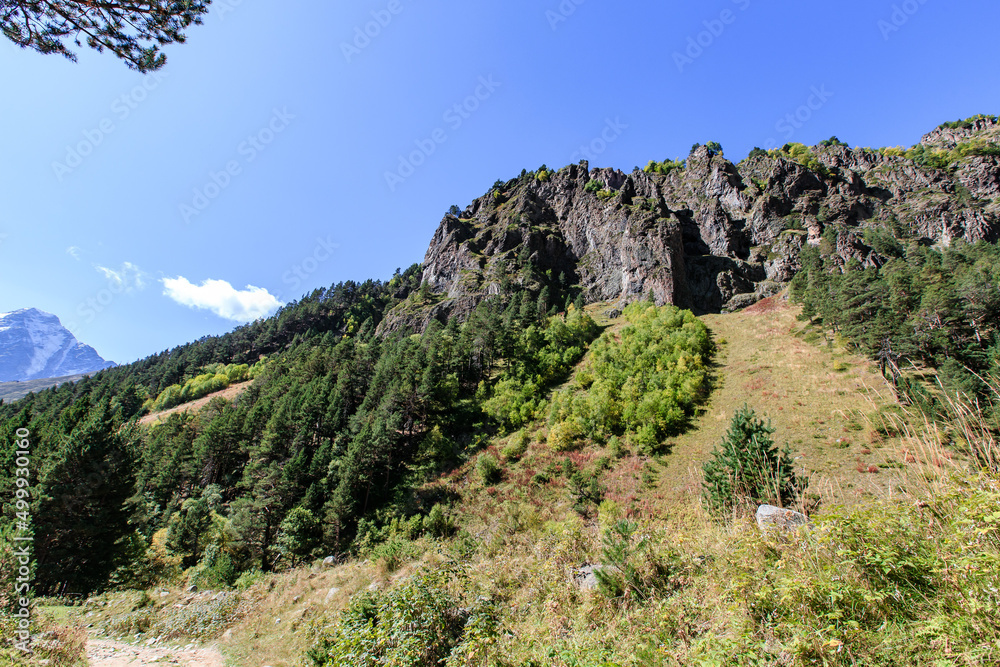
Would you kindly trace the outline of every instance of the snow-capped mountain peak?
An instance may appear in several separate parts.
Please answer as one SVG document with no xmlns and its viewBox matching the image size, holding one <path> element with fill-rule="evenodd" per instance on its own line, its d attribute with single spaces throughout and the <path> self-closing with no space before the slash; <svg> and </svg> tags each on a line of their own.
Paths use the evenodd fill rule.
<svg viewBox="0 0 1000 667">
<path fill-rule="evenodd" d="M 34 308 L 30 308 L 0 314 L 0 382 L 31 380 L 90 373 L 116 365 L 105 360 L 91 347 L 80 343 L 71 332 L 64 327 L 56 316 Z"/>
</svg>

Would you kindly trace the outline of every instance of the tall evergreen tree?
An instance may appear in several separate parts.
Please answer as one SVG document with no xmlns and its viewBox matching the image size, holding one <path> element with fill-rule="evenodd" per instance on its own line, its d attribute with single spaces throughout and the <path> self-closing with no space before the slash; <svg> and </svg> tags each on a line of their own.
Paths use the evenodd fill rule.
<svg viewBox="0 0 1000 667">
<path fill-rule="evenodd" d="M 107 401 L 102 401 L 94 410 L 87 420 L 75 428 L 43 465 L 38 487 L 42 490 L 34 515 L 36 523 L 36 556 L 38 564 L 38 590 L 50 593 L 59 589 L 86 594 L 100 587 L 117 565 L 121 539 L 128 531 L 128 510 L 124 502 L 132 495 L 134 461 L 126 434 L 118 429 Z"/>
</svg>

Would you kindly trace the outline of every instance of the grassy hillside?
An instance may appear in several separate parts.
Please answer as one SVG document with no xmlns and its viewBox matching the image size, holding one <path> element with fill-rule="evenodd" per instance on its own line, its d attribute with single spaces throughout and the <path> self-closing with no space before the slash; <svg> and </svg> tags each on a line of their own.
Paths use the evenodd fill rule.
<svg viewBox="0 0 1000 667">
<path fill-rule="evenodd" d="M 316 561 L 280 574 L 245 574 L 230 592 L 183 593 L 183 582 L 142 593 L 112 593 L 91 599 L 82 607 L 52 607 L 65 624 L 93 624 L 93 635 L 126 636 L 140 644 L 182 645 L 190 641 L 216 644 L 231 665 L 424 665 L 446 656 L 448 665 L 604 667 L 616 665 L 991 665 L 1000 657 L 1000 599 L 996 595 L 1000 548 L 997 478 L 965 463 L 962 444 L 989 440 L 975 422 L 955 422 L 949 431 L 930 429 L 900 408 L 876 368 L 795 319 L 796 310 L 778 297 L 741 313 L 703 317 L 715 341 L 714 390 L 688 431 L 669 438 L 665 449 L 643 454 L 628 437 L 597 442 L 583 436 L 572 448 L 554 450 L 546 416 L 489 442 L 478 457 L 420 489 L 447 509 L 429 526 L 400 519 L 369 530 L 355 558 L 330 567 Z M 707 514 L 700 501 L 701 466 L 723 434 L 734 411 L 746 403 L 773 421 L 777 441 L 789 443 L 798 471 L 811 479 L 803 504 L 815 509 L 812 528 L 796 534 L 763 534 L 744 511 L 721 521 Z M 620 337 L 624 321 L 600 321 L 603 305 L 590 307 L 609 337 Z M 578 386 L 592 359 L 585 356 L 563 388 Z M 594 580 L 585 567 L 604 572 Z"/>
</svg>

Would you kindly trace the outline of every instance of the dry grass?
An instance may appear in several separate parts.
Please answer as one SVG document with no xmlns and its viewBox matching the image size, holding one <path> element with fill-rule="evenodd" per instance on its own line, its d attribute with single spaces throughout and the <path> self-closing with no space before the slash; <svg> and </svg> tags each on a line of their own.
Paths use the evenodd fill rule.
<svg viewBox="0 0 1000 667">
<path fill-rule="evenodd" d="M 249 381 L 234 384 L 224 389 L 201 398 L 163 411 L 147 415 L 138 420 L 141 425 L 150 426 L 161 422 L 170 415 L 176 413 L 198 412 L 216 397 L 231 401 L 249 388 L 253 381 Z"/>
<path fill-rule="evenodd" d="M 716 387 L 705 409 L 690 431 L 675 439 L 659 487 L 669 499 L 700 492 L 701 466 L 724 435 L 734 411 L 746 404 L 774 423 L 776 442 L 789 444 L 799 472 L 811 478 L 809 493 L 818 495 L 822 505 L 853 505 L 870 496 L 886 494 L 901 483 L 899 474 L 883 475 L 858 472 L 859 461 L 867 469 L 900 459 L 894 454 L 899 439 L 880 433 L 876 441 L 865 433 L 866 424 L 896 403 L 894 394 L 871 363 L 806 329 L 795 317 L 799 310 L 777 296 L 738 313 L 701 317 L 712 332 L 719 349 L 715 363 Z"/>
<path fill-rule="evenodd" d="M 879 505 L 914 508 L 914 501 L 954 492 L 952 477 L 968 473 L 967 460 L 957 450 L 979 447 L 990 457 L 1000 451 L 973 407 L 954 405 L 955 423 L 946 430 L 900 411 L 893 393 L 869 363 L 801 327 L 788 303 L 774 298 L 745 312 L 703 317 L 719 345 L 715 392 L 690 431 L 672 441 L 670 454 L 654 459 L 591 444 L 577 451 L 556 453 L 547 445 L 541 421 L 529 430 L 532 442 L 518 462 L 506 462 L 501 482 L 487 485 L 475 471 L 475 460 L 435 482 L 457 495 L 458 522 L 463 531 L 450 544 L 420 540 L 415 550 L 422 555 L 390 573 L 368 560 L 326 568 L 316 565 L 265 577 L 241 594 L 243 614 L 218 642 L 230 665 L 302 666 L 302 654 L 356 594 L 371 588 L 386 589 L 411 578 L 420 568 L 457 558 L 468 575 L 453 593 L 467 604 L 480 596 L 502 602 L 502 631 L 482 653 L 526 665 L 633 665 L 750 664 L 739 651 L 766 647 L 775 664 L 815 664 L 792 656 L 819 656 L 830 664 L 845 664 L 833 640 L 849 634 L 787 636 L 756 620 L 750 604 L 765 571 L 775 592 L 798 595 L 793 585 L 783 589 L 782 568 L 792 568 L 821 600 L 829 572 L 839 577 L 848 564 L 826 560 L 822 549 L 806 538 L 768 538 L 745 516 L 723 524 L 710 520 L 700 502 L 701 466 L 722 436 L 734 411 L 745 403 L 774 422 L 778 443 L 787 441 L 825 509 L 846 504 L 846 512 L 877 513 Z M 653 553 L 670 558 L 672 593 L 649 599 L 610 600 L 596 591 L 581 590 L 574 582 L 574 570 L 602 559 L 602 533 L 619 516 L 636 520 Z M 606 502 L 580 515 L 573 507 L 566 461 L 576 470 L 599 473 Z M 174 590 L 158 609 L 166 615 L 184 594 Z M 505 442 L 499 439 L 487 450 L 497 457 Z M 609 304 L 587 307 L 600 318 Z M 602 324 L 613 329 L 623 323 L 603 318 Z M 906 628 L 896 628 L 899 637 L 906 638 Z"/>
</svg>

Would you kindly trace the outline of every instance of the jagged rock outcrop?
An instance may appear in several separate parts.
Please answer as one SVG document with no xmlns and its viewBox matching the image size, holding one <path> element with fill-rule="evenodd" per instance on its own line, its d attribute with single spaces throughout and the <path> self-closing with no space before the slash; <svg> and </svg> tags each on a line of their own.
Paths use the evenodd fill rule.
<svg viewBox="0 0 1000 667">
<path fill-rule="evenodd" d="M 1000 158 L 985 150 L 936 167 L 906 157 L 901 149 L 878 151 L 835 144 L 753 154 L 737 165 L 703 145 L 692 151 L 684 166 L 665 173 L 590 168 L 586 162 L 553 171 L 525 172 L 518 178 L 497 185 L 458 214 L 443 218 L 423 261 L 423 279 L 436 299 L 417 307 L 404 303 L 380 326 L 383 331 L 405 328 L 420 330 L 431 320 L 469 313 L 484 298 L 519 285 L 538 291 L 546 287 L 562 297 L 580 290 L 587 301 L 616 301 L 620 305 L 652 294 L 657 303 L 674 303 L 702 313 L 738 308 L 780 291 L 799 269 L 798 254 L 806 244 L 819 245 L 832 228 L 828 252 L 867 265 L 879 265 L 887 259 L 865 241 L 867 228 L 887 229 L 893 236 L 944 246 L 958 239 L 995 241 L 1000 235 Z M 1000 145 L 1000 126 L 995 118 L 981 117 L 962 124 L 943 126 L 924 136 L 917 147 L 944 153 L 972 143 Z"/>
</svg>

